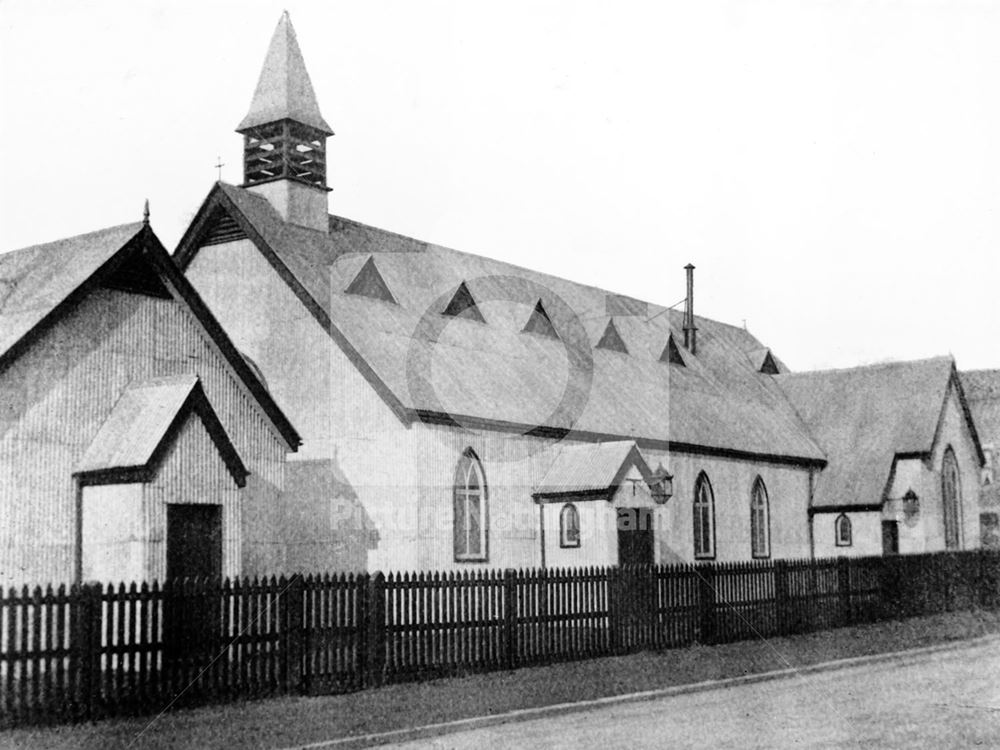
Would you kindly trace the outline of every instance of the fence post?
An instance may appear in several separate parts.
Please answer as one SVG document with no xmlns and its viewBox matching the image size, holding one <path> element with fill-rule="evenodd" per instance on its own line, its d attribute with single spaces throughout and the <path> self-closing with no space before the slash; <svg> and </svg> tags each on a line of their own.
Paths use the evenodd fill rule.
<svg viewBox="0 0 1000 750">
<path fill-rule="evenodd" d="M 773 566 L 776 628 L 778 635 L 784 635 L 792 632 L 791 621 L 792 623 L 790 600 L 788 586 L 788 575 L 786 560 L 780 559 L 775 561 Z"/>
<path fill-rule="evenodd" d="M 699 595 L 700 643 L 707 645 L 716 642 L 715 589 L 715 566 L 710 563 L 696 566 L 699 578 Z"/>
<path fill-rule="evenodd" d="M 370 687 L 376 687 L 382 685 L 385 662 L 385 639 L 386 635 L 385 612 L 385 579 L 383 573 L 378 572 L 368 578 L 366 594 L 365 622 L 366 632 L 366 673 L 365 686 Z"/>
<path fill-rule="evenodd" d="M 623 642 L 622 635 L 622 609 L 620 568 L 615 566 L 606 568 L 605 576 L 607 597 L 608 645 L 611 653 L 617 653 L 622 647 Z"/>
<path fill-rule="evenodd" d="M 516 635 L 517 609 L 516 592 L 516 578 L 517 574 L 514 569 L 506 568 L 503 575 L 504 648 L 504 664 L 507 669 L 513 669 L 516 665 L 516 650 L 517 646 Z"/>
<path fill-rule="evenodd" d="M 304 582 L 301 574 L 293 574 L 285 590 L 283 599 L 284 609 L 284 621 L 286 625 L 284 663 L 285 682 L 283 687 L 285 693 L 305 693 L 303 664 L 304 636 L 303 606 L 304 602 Z"/>
<path fill-rule="evenodd" d="M 80 687 L 80 707 L 82 718 L 90 720 L 96 717 L 101 674 L 100 670 L 102 610 L 102 584 L 82 584 L 78 590 L 79 594 L 76 619 L 74 624 L 77 655 L 78 683 Z"/>
<path fill-rule="evenodd" d="M 850 558 L 843 556 L 837 559 L 838 589 L 840 604 L 840 612 L 843 625 L 852 625 L 854 620 L 852 606 L 851 576 L 850 574 Z"/>
</svg>

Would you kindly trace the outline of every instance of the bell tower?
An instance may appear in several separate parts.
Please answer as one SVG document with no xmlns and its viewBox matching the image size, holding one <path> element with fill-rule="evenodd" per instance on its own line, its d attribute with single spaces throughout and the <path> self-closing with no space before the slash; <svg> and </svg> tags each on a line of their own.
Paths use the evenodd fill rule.
<svg viewBox="0 0 1000 750">
<path fill-rule="evenodd" d="M 265 196 L 286 221 L 324 232 L 328 231 L 328 201 L 326 139 L 334 134 L 321 114 L 287 10 L 281 17 L 272 38 L 249 110 L 236 130 L 244 137 L 244 188 Z"/>
</svg>

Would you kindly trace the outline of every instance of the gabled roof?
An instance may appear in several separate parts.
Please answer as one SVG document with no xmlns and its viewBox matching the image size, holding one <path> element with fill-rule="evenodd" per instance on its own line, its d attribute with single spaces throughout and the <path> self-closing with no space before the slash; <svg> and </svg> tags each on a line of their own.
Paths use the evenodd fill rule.
<svg viewBox="0 0 1000 750">
<path fill-rule="evenodd" d="M 687 368 L 665 367 L 658 360 L 669 333 L 680 334 L 683 313 L 648 304 L 632 305 L 638 314 L 614 318 L 619 332 L 629 343 L 630 357 L 593 348 L 606 326 L 609 297 L 620 307 L 616 294 L 485 258 L 444 248 L 335 216 L 327 233 L 287 224 L 265 198 L 248 190 L 217 182 L 178 245 L 177 262 L 185 268 L 219 219 L 218 209 L 233 218 L 304 305 L 401 420 L 452 423 L 553 436 L 572 435 L 589 441 L 637 440 L 640 444 L 719 455 L 822 466 L 825 457 L 777 385 L 754 370 L 747 353 L 763 345 L 745 330 L 699 317 L 699 355 L 687 357 Z M 342 292 L 371 254 L 399 304 L 393 307 Z M 486 326 L 451 325 L 439 314 L 463 279 L 489 322 Z M 521 335 L 521 328 L 540 298 L 560 339 Z"/>
<path fill-rule="evenodd" d="M 285 119 L 291 119 L 318 129 L 332 136 L 333 132 L 322 116 L 287 10 L 282 15 L 273 34 L 249 110 L 236 130 L 241 132 L 257 126 Z"/>
<path fill-rule="evenodd" d="M 189 416 L 193 414 L 200 418 L 237 486 L 244 487 L 248 472 L 206 396 L 196 375 L 185 375 L 151 379 L 130 385 L 115 405 L 84 454 L 74 474 L 87 484 L 100 484 L 151 481 L 172 443 Z"/>
<path fill-rule="evenodd" d="M 833 508 L 849 505 L 867 505 L 878 507 L 884 499 L 896 458 L 926 457 L 934 446 L 947 397 L 952 387 L 956 387 L 960 403 L 965 409 L 965 402 L 951 356 L 924 360 L 889 363 L 855 368 L 781 375 L 774 376 L 827 455 L 828 465 L 817 480 L 812 508 Z M 966 409 L 968 425 L 978 448 L 975 428 Z"/>
<path fill-rule="evenodd" d="M 621 484 L 630 469 L 635 466 L 647 483 L 652 482 L 652 473 L 634 441 L 616 441 L 606 443 L 562 445 L 553 462 L 533 494 L 536 499 L 550 499 L 568 495 L 579 496 L 590 495 L 603 497 L 610 500 L 614 492 Z"/>
<path fill-rule="evenodd" d="M 28 334 L 65 301 L 104 264 L 138 235 L 144 226 L 140 221 L 113 227 L 73 237 L 0 254 L 0 358 L 16 347 Z"/>
<path fill-rule="evenodd" d="M 1000 444 L 1000 370 L 963 371 L 960 376 L 971 411 L 981 438 L 988 443 Z"/>
<path fill-rule="evenodd" d="M 6 293 L 0 293 L 0 372 L 28 346 L 94 289 L 102 286 L 137 281 L 147 288 L 154 285 L 192 313 L 291 450 L 296 450 L 301 441 L 296 431 L 196 292 L 180 271 L 151 228 L 145 222 L 123 225 L 0 255 L 0 279 L 5 280 Z"/>
</svg>

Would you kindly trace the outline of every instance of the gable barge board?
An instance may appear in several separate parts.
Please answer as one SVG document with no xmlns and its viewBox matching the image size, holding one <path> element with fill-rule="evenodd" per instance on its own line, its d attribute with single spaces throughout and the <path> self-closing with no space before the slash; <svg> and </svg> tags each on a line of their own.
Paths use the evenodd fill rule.
<svg viewBox="0 0 1000 750">
<path fill-rule="evenodd" d="M 235 220 L 279 276 L 292 291 L 321 327 L 335 342 L 399 420 L 405 425 L 411 421 L 410 410 L 405 407 L 337 327 L 333 323 L 328 314 L 320 307 L 287 266 L 278 256 L 250 222 L 216 183 L 212 191 L 200 207 L 196 218 L 182 238 L 173 256 L 182 274 L 199 249 L 201 240 L 209 226 L 209 218 L 216 205 L 222 205 Z"/>
</svg>

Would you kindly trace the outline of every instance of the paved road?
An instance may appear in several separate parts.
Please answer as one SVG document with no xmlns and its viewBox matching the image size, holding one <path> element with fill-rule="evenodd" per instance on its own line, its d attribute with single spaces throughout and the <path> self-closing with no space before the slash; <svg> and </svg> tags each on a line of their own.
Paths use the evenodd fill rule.
<svg viewBox="0 0 1000 750">
<path fill-rule="evenodd" d="M 592 710 L 587 712 L 510 724 L 393 746 L 399 748 L 475 749 L 498 748 L 598 748 L 605 750 L 612 748 L 852 748 L 856 747 L 923 748 L 1000 748 L 1000 644 L 994 643 L 921 657 L 910 662 L 878 664 Z"/>
</svg>

